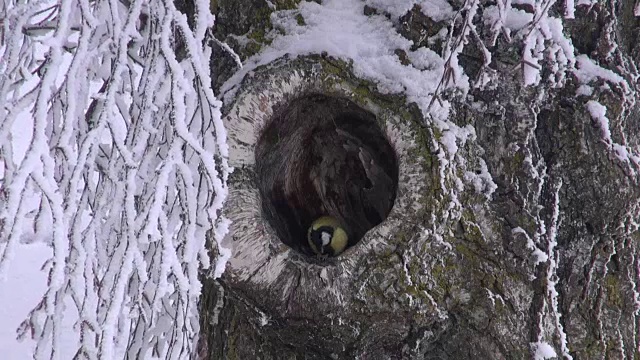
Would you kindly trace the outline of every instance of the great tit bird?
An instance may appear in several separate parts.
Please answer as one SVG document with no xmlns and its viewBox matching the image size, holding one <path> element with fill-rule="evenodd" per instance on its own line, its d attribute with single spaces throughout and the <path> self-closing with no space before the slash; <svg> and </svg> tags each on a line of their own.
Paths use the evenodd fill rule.
<svg viewBox="0 0 640 360">
<path fill-rule="evenodd" d="M 316 254 L 323 256 L 336 256 L 343 252 L 348 242 L 348 236 L 346 232 L 341 226 L 336 218 L 329 216 L 322 216 L 313 222 L 309 228 L 308 233 L 308 241 L 311 248 Z"/>
</svg>

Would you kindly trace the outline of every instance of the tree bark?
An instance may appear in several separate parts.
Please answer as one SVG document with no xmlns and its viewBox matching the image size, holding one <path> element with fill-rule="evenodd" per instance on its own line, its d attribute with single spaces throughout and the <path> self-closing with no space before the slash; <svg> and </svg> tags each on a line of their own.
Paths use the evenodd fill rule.
<svg viewBox="0 0 640 360">
<path fill-rule="evenodd" d="M 449 96 L 453 107 L 449 120 L 462 129 L 473 129 L 473 137 L 460 147 L 454 171 L 442 166 L 442 132 L 426 120 L 418 109 L 402 96 L 379 93 L 374 83 L 355 77 L 350 63 L 321 54 L 298 58 L 281 58 L 254 70 L 225 102 L 224 111 L 231 149 L 230 163 L 237 168 L 231 177 L 226 214 L 234 222 L 227 243 L 233 250 L 226 272 L 218 280 L 203 274 L 199 357 L 209 359 L 405 359 L 470 359 L 475 358 L 518 359 L 535 357 L 544 342 L 562 359 L 639 358 L 639 273 L 640 165 L 640 108 L 637 102 L 640 21 L 630 2 L 602 1 L 592 6 L 577 6 L 575 19 L 564 19 L 564 30 L 577 51 L 624 79 L 629 86 L 599 79 L 590 94 L 577 91 L 583 82 L 572 73 L 563 87 L 523 85 L 521 71 L 520 44 L 498 40 L 490 67 L 497 73 L 500 86 L 470 89 L 466 97 Z M 390 216 L 339 257 L 319 260 L 285 245 L 264 215 L 253 151 L 261 130 L 278 107 L 307 92 L 345 97 L 374 114 L 397 154 L 399 171 L 396 201 Z M 216 39 L 230 44 L 243 61 L 268 44 L 269 15 L 273 10 L 267 2 L 218 0 Z M 414 8 L 395 22 L 398 33 L 414 41 L 414 48 L 427 47 L 441 53 L 443 43 L 421 41 L 425 28 L 432 35 L 447 24 L 438 23 Z M 220 48 L 211 61 L 216 92 L 238 70 L 233 58 Z M 460 56 L 460 63 L 472 80 L 479 76 L 483 67 L 482 50 L 470 44 Z M 595 100 L 605 108 L 611 134 L 608 140 L 592 109 Z M 296 1 L 273 1 L 277 10 L 296 7 Z M 364 12 L 384 14 L 382 10 L 366 6 Z M 562 4 L 555 4 L 552 10 L 562 14 Z M 237 42 L 237 36 L 246 36 L 247 42 Z M 480 35 L 489 31 L 479 24 Z"/>
</svg>

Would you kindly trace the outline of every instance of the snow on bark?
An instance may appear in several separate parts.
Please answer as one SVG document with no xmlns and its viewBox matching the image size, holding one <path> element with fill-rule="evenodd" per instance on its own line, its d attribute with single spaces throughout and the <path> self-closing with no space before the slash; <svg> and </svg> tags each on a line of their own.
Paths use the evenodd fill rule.
<svg viewBox="0 0 640 360">
<path fill-rule="evenodd" d="M 562 186 L 562 182 L 560 179 L 557 184 L 554 184 L 554 206 L 551 210 L 551 220 L 547 232 L 547 245 L 548 249 L 547 253 L 549 261 L 547 273 L 547 283 L 548 305 L 553 316 L 556 333 L 554 335 L 558 336 L 563 357 L 570 360 L 573 358 L 570 354 L 567 344 L 567 336 L 564 330 L 561 320 L 562 314 L 558 302 L 558 297 L 557 282 L 559 278 L 558 274 L 559 254 L 556 250 L 557 242 L 557 234 L 559 225 L 560 207 L 560 190 Z"/>
<path fill-rule="evenodd" d="M 611 154 L 627 165 L 630 173 L 634 178 L 636 175 L 636 168 L 640 167 L 640 154 L 639 154 L 625 144 L 620 144 L 613 141 L 610 128 L 609 121 L 606 115 L 607 108 L 595 100 L 589 100 L 586 105 L 591 116 L 597 123 L 602 132 L 603 141 L 605 142 L 611 151 Z"/>
</svg>

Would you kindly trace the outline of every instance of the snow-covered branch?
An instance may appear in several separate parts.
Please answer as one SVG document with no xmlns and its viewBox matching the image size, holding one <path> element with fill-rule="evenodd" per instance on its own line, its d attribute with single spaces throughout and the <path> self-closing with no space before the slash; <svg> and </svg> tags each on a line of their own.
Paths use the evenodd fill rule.
<svg viewBox="0 0 640 360">
<path fill-rule="evenodd" d="M 183 357 L 192 351 L 198 331 L 197 302 L 200 293 L 199 270 L 211 266 L 205 244 L 207 236 L 220 241 L 229 223 L 219 215 L 227 193 L 226 180 L 230 170 L 227 161 L 226 135 L 220 117 L 220 103 L 210 88 L 209 63 L 210 51 L 205 40 L 213 21 L 207 1 L 196 1 L 195 25 L 189 28 L 186 16 L 177 10 L 172 1 L 67 0 L 24 3 L 12 0 L 4 0 L 0 62 L 0 160 L 2 164 L 0 202 L 0 273 L 12 265 L 13 249 L 19 242 L 44 241 L 53 247 L 53 256 L 43 267 L 48 273 L 48 287 L 43 299 L 20 329 L 22 335 L 37 339 L 37 358 L 59 357 L 62 320 L 72 318 L 78 335 L 72 353 L 84 358 L 140 358 L 150 355 L 165 358 Z M 185 46 L 186 57 L 178 56 L 177 46 Z"/>
</svg>

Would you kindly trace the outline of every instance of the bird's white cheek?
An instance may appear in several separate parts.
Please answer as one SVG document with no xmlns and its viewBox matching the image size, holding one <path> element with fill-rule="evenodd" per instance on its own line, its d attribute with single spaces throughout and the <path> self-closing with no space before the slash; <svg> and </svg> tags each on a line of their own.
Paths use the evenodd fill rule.
<svg viewBox="0 0 640 360">
<path fill-rule="evenodd" d="M 331 239 L 331 235 L 329 233 L 323 232 L 321 236 L 322 238 L 322 246 L 326 246 L 330 243 Z"/>
</svg>

